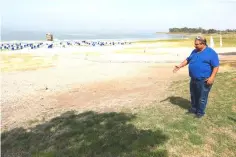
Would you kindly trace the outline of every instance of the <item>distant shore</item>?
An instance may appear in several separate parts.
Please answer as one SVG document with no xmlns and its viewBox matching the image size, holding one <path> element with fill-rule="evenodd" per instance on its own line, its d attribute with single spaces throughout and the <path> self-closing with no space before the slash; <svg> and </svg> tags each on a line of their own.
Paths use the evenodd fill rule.
<svg viewBox="0 0 236 157">
<path fill-rule="evenodd" d="M 189 35 L 202 34 L 200 33 L 191 33 L 177 32 L 155 32 L 158 34 L 164 34 L 177 35 Z"/>
<path fill-rule="evenodd" d="M 86 50 L 89 49 L 92 51 L 96 51 L 96 49 L 102 49 L 102 47 L 106 47 L 109 49 L 119 49 L 123 47 L 129 49 L 133 49 L 132 51 L 136 52 L 136 50 L 139 51 L 150 51 L 150 47 L 154 53 L 154 48 L 165 48 L 163 49 L 170 48 L 192 48 L 194 47 L 193 43 L 196 35 L 192 34 L 190 35 L 183 35 L 182 38 L 159 39 L 140 39 L 132 40 L 126 41 L 131 44 L 122 45 L 118 43 L 117 41 L 125 41 L 127 40 L 102 40 L 101 38 L 100 42 L 104 41 L 104 42 L 108 41 L 113 42 L 117 42 L 117 43 L 117 45 L 109 44 L 102 45 L 96 44 L 94 47 L 92 43 L 100 40 L 96 39 L 98 40 L 84 40 L 86 41 L 88 41 L 92 44 L 88 45 L 89 44 L 85 45 L 81 44 L 79 45 L 75 42 L 79 41 L 83 41 L 83 40 L 68 40 L 72 42 L 72 45 L 64 46 L 67 42 L 67 40 L 61 40 L 57 40 L 52 42 L 44 40 L 33 41 L 16 41 L 18 40 L 6 42 L 1 42 L 1 44 L 10 44 L 29 43 L 34 45 L 36 44 L 43 43 L 47 46 L 48 45 L 53 44 L 53 48 L 51 49 L 56 49 L 62 51 L 67 51 L 70 49 L 77 51 L 76 49 L 80 49 L 81 50 L 85 48 Z M 223 34 L 222 37 L 222 43 L 223 43 L 222 47 L 220 45 L 220 38 L 219 34 L 214 34 L 216 35 L 212 35 L 214 42 L 214 48 L 228 48 L 233 48 L 233 52 L 235 52 L 234 47 L 236 50 L 236 35 L 232 34 Z M 211 35 L 206 35 L 207 40 L 209 46 L 210 43 L 210 39 Z M 47 48 L 42 49 L 37 47 L 37 51 L 45 51 Z M 30 51 L 27 49 L 24 49 L 20 50 L 14 50 L 15 52 L 19 51 Z M 10 50 L 2 50 L 1 48 L 1 52 L 12 51 Z M 160 33 L 169 33 L 167 32 L 157 32 Z M 88 47 L 92 47 L 91 49 Z M 63 44 L 60 43 L 63 42 Z"/>
</svg>

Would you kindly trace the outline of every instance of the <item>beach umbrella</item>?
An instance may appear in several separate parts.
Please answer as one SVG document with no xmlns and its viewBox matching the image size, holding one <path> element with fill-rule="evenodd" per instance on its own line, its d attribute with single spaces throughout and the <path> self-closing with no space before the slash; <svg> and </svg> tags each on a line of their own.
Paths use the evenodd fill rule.
<svg viewBox="0 0 236 157">
<path fill-rule="evenodd" d="M 48 46 L 48 48 L 52 48 L 53 46 L 53 44 L 52 44 Z"/>
</svg>

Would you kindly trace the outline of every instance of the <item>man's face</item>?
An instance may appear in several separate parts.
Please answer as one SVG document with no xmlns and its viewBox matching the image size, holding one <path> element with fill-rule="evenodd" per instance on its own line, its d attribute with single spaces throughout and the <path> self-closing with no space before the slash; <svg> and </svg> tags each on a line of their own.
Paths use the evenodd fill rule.
<svg viewBox="0 0 236 157">
<path fill-rule="evenodd" d="M 202 50 L 204 48 L 204 44 L 202 44 L 202 42 L 198 40 L 197 41 L 196 39 L 194 44 L 196 49 L 198 50 Z"/>
</svg>

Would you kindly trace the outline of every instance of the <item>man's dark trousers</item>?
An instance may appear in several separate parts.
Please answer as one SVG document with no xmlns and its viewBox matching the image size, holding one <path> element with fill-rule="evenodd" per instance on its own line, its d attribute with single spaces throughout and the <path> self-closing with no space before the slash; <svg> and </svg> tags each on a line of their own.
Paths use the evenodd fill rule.
<svg viewBox="0 0 236 157">
<path fill-rule="evenodd" d="M 191 112 L 193 112 L 199 115 L 203 116 L 205 114 L 205 110 L 208 100 L 208 96 L 211 89 L 212 85 L 207 85 L 207 84 L 205 80 L 207 78 L 201 78 L 197 79 L 191 78 L 190 83 L 190 87 L 191 103 L 192 107 L 191 108 Z"/>
</svg>

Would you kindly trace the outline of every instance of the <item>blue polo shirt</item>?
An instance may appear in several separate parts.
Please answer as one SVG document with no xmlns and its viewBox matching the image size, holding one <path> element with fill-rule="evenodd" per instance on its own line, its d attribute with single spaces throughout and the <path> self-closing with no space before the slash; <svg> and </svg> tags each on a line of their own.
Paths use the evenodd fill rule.
<svg viewBox="0 0 236 157">
<path fill-rule="evenodd" d="M 188 58 L 187 59 L 187 60 L 189 64 L 189 75 L 191 78 L 198 79 L 202 79 L 210 77 L 213 69 L 214 67 L 218 67 L 219 65 L 219 61 L 218 54 L 211 48 L 207 46 L 203 51 L 198 53 L 196 49 L 192 51 L 192 52 Z"/>
</svg>

